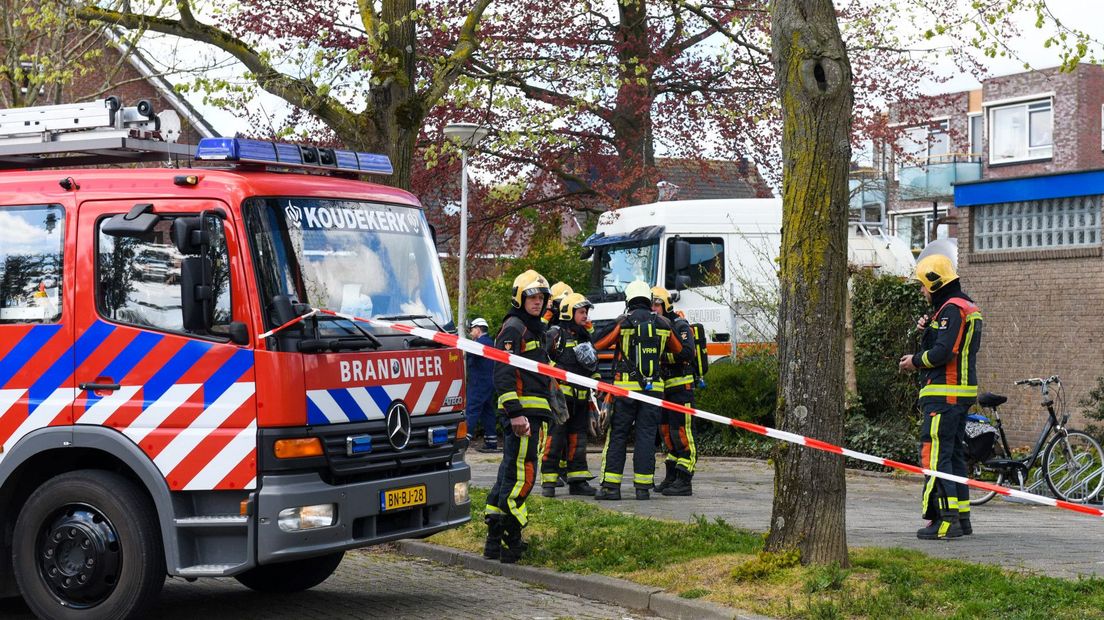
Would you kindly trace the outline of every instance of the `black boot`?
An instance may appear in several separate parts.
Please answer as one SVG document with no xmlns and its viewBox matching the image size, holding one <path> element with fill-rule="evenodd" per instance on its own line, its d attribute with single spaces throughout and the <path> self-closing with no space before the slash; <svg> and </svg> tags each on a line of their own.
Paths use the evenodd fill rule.
<svg viewBox="0 0 1104 620">
<path fill-rule="evenodd" d="M 645 488 L 635 488 L 635 500 L 650 500 L 650 493 L 649 489 Z"/>
<path fill-rule="evenodd" d="M 569 495 L 593 496 L 596 494 L 596 490 L 585 480 L 569 481 Z"/>
<path fill-rule="evenodd" d="M 621 498 L 620 488 L 616 487 L 606 486 L 604 483 L 599 489 L 594 497 L 595 500 L 620 500 Z"/>
<path fill-rule="evenodd" d="M 654 488 L 661 493 L 675 482 L 677 474 L 677 470 L 675 461 L 667 460 L 664 463 L 666 471 L 664 479 Z"/>
<path fill-rule="evenodd" d="M 550 482 L 546 483 L 542 483 L 541 494 L 544 497 L 555 497 L 555 492 L 558 485 L 555 483 Z"/>
<path fill-rule="evenodd" d="M 499 559 L 502 549 L 502 538 L 504 534 L 504 519 L 502 515 L 498 514 L 487 514 L 484 519 L 488 527 L 488 533 L 483 552 L 483 556 L 488 559 Z"/>
<path fill-rule="evenodd" d="M 925 540 L 940 540 L 957 538 L 963 536 L 963 531 L 960 524 L 958 510 L 942 512 L 940 518 L 930 522 L 928 526 L 917 531 L 917 538 Z"/>
<path fill-rule="evenodd" d="M 973 531 L 969 513 L 960 513 L 959 518 L 959 524 L 961 528 L 963 535 L 972 535 Z"/>
<path fill-rule="evenodd" d="M 689 496 L 693 495 L 691 482 L 692 474 L 681 470 L 676 470 L 676 478 L 673 483 L 660 492 L 665 496 Z"/>
<path fill-rule="evenodd" d="M 511 515 L 504 518 L 504 534 L 502 540 L 502 547 L 499 559 L 501 563 L 510 564 L 516 563 L 522 556 L 527 546 L 523 543 L 521 534 L 522 528 L 521 524 Z"/>
</svg>

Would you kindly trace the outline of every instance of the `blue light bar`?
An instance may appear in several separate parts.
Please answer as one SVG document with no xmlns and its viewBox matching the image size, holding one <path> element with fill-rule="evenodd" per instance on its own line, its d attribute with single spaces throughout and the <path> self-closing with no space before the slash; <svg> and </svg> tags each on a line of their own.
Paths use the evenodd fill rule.
<svg viewBox="0 0 1104 620">
<path fill-rule="evenodd" d="M 448 443 L 448 427 L 433 427 L 428 429 L 427 430 L 427 440 L 429 445 L 432 446 L 442 445 Z"/>
<path fill-rule="evenodd" d="M 370 435 L 357 436 L 347 437 L 346 442 L 346 450 L 347 456 L 351 456 L 370 453 L 372 450 L 372 440 Z"/>
<path fill-rule="evenodd" d="M 386 155 L 310 146 L 236 138 L 203 138 L 196 149 L 195 159 L 203 161 L 224 161 L 278 165 L 284 167 L 295 167 L 345 171 L 385 175 L 394 174 L 391 163 Z"/>
</svg>

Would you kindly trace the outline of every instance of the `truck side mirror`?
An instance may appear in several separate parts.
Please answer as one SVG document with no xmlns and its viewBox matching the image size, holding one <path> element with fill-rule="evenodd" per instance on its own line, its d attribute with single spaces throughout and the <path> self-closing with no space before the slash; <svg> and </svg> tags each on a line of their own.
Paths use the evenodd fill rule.
<svg viewBox="0 0 1104 620">
<path fill-rule="evenodd" d="M 187 257 L 201 254 L 203 249 L 209 242 L 209 236 L 203 224 L 203 216 L 179 217 L 172 222 L 171 235 L 174 244 L 179 252 Z"/>
<path fill-rule="evenodd" d="M 432 224 L 428 224 L 429 232 L 435 249 L 438 248 L 438 240 L 436 227 Z"/>
<path fill-rule="evenodd" d="M 140 237 L 151 232 L 156 224 L 161 220 L 160 216 L 153 212 L 153 204 L 135 204 L 128 213 L 113 216 L 104 223 L 101 229 L 104 234 L 115 237 Z"/>
<path fill-rule="evenodd" d="M 672 261 L 675 273 L 679 273 L 689 268 L 691 261 L 691 250 L 690 243 L 677 237 L 673 240 L 671 250 L 674 256 Z"/>
<path fill-rule="evenodd" d="M 214 321 L 214 300 L 213 289 L 211 285 L 213 268 L 212 261 L 207 256 L 186 256 L 181 263 L 181 306 L 183 327 L 186 331 L 194 333 L 207 333 Z"/>
</svg>

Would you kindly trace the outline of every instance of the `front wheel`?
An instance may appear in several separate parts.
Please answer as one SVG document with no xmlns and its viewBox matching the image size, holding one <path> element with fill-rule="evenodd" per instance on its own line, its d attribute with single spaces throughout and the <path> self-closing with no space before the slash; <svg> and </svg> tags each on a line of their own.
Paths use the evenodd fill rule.
<svg viewBox="0 0 1104 620">
<path fill-rule="evenodd" d="M 1078 503 L 1086 503 L 1098 495 L 1104 486 L 1104 451 L 1096 440 L 1086 433 L 1078 431 L 1066 431 L 1052 439 L 1045 448 L 1042 465 L 1045 481 L 1052 492 L 1058 499 Z"/>
<path fill-rule="evenodd" d="M 235 576 L 236 581 L 255 591 L 268 593 L 297 592 L 311 588 L 324 582 L 337 568 L 344 556 L 344 551 L 331 554 L 299 560 L 259 566 Z"/>
<path fill-rule="evenodd" d="M 149 499 L 136 484 L 113 472 L 90 470 L 65 473 L 46 481 L 28 499 L 19 512 L 13 534 L 13 566 L 19 589 L 26 603 L 38 617 L 60 620 L 112 620 L 142 617 L 145 608 L 159 595 L 166 573 L 162 544 L 155 510 Z"/>
</svg>

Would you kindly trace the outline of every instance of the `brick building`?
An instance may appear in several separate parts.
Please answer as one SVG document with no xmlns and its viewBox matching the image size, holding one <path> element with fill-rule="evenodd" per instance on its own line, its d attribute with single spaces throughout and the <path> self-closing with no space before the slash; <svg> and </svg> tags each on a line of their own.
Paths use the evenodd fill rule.
<svg viewBox="0 0 1104 620">
<path fill-rule="evenodd" d="M 891 121 L 898 122 L 902 137 L 885 159 L 886 219 L 891 231 L 921 247 L 935 235 L 957 237 L 959 269 L 967 292 L 977 300 L 986 319 L 979 378 L 982 389 L 1009 396 L 1004 418 L 1014 447 L 1032 444 L 1045 419 L 1038 391 L 1012 386 L 1016 379 L 1057 374 L 1064 380 L 1066 409 L 1075 414 L 1072 425 L 1081 426 L 1078 404 L 1104 372 L 1104 325 L 1095 309 L 1104 307 L 1104 262 L 1102 258 L 1101 205 L 1104 189 L 1104 137 L 1104 67 L 1082 64 L 1069 74 L 1050 69 L 987 79 L 978 90 L 935 97 L 910 111 L 912 118 L 891 110 Z"/>
</svg>

